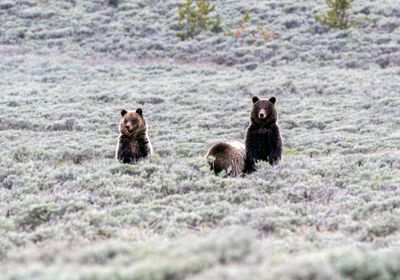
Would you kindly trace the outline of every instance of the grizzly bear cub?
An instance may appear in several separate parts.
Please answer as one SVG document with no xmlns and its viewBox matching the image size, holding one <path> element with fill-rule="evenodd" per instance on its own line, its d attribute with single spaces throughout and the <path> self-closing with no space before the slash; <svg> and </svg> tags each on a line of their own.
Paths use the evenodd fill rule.
<svg viewBox="0 0 400 280">
<path fill-rule="evenodd" d="M 206 155 L 206 159 L 210 165 L 210 169 L 217 175 L 224 170 L 228 176 L 240 176 L 243 172 L 245 165 L 245 159 L 246 153 L 244 144 L 236 141 L 228 141 L 226 142 L 218 142 L 212 145 Z"/>
<path fill-rule="evenodd" d="M 147 125 L 143 117 L 142 113 L 142 109 L 139 108 L 135 111 L 127 111 L 123 109 L 121 112 L 122 119 L 121 117 L 119 128 L 120 134 L 116 150 L 116 157 L 120 162 L 125 163 L 135 163 L 142 159 L 149 157 L 152 153 L 152 148 L 147 132 Z"/>
<path fill-rule="evenodd" d="M 261 160 L 268 161 L 271 165 L 276 164 L 281 160 L 282 154 L 282 140 L 279 128 L 277 124 L 278 117 L 276 108 L 275 107 L 276 98 L 272 97 L 269 99 L 259 99 L 256 95 L 253 99 L 253 107 L 250 114 L 250 123 L 247 129 L 245 139 L 246 154 L 245 167 L 245 173 L 250 173 L 256 170 L 255 165 L 257 160 Z"/>
</svg>

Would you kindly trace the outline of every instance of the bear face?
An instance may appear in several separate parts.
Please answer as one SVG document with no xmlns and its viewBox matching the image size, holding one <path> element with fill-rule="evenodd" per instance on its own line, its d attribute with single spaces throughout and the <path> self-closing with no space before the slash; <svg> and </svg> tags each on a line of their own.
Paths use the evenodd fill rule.
<svg viewBox="0 0 400 280">
<path fill-rule="evenodd" d="M 144 133 L 146 129 L 146 125 L 142 115 L 142 111 L 139 107 L 136 111 L 131 111 L 121 110 L 121 115 L 122 117 L 120 121 L 120 125 L 119 127 L 120 133 L 128 137 L 133 136 L 139 133 Z"/>
<path fill-rule="evenodd" d="M 276 123 L 277 119 L 277 113 L 276 109 L 274 105 L 276 101 L 276 97 L 272 97 L 269 99 L 260 99 L 256 96 L 254 96 L 252 100 L 253 100 L 253 106 L 252 110 L 250 114 L 251 123 L 256 124 L 260 126 L 267 126 Z"/>
</svg>

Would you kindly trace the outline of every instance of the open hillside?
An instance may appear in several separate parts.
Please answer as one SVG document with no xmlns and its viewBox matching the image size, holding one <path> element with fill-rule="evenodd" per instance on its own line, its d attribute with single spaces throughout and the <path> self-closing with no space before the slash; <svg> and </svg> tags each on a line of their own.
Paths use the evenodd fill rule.
<svg viewBox="0 0 400 280">
<path fill-rule="evenodd" d="M 250 11 L 250 28 L 262 24 L 277 37 L 266 39 L 248 33 L 237 35 L 207 32 L 182 42 L 177 35 L 179 0 L 0 0 L 0 271 L 2 279 L 117 279 L 121 280 L 224 279 L 400 279 L 400 6 L 396 0 L 354 0 L 350 20 L 360 22 L 350 30 L 334 30 L 315 22 L 315 14 L 327 12 L 323 0 L 213 1 L 226 31 L 237 31 L 243 12 Z M 259 163 L 257 172 L 243 178 L 227 178 L 213 175 L 203 158 L 211 144 L 219 140 L 243 140 L 254 95 L 267 98 L 275 95 L 284 145 L 282 162 L 276 166 Z M 132 110 L 141 107 L 148 125 L 155 156 L 136 165 L 119 164 L 114 158 L 121 108 Z"/>
</svg>

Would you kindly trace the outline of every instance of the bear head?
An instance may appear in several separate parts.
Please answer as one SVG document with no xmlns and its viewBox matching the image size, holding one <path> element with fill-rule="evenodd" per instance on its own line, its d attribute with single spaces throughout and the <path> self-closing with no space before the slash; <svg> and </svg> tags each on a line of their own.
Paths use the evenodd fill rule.
<svg viewBox="0 0 400 280">
<path fill-rule="evenodd" d="M 122 118 L 121 117 L 119 129 L 121 134 L 128 136 L 133 136 L 146 131 L 146 124 L 143 118 L 142 109 L 139 108 L 135 111 L 126 111 L 125 109 L 121 110 L 121 114 Z"/>
<path fill-rule="evenodd" d="M 256 96 L 254 96 L 252 100 L 253 100 L 253 107 L 250 114 L 250 119 L 252 124 L 256 124 L 260 126 L 267 126 L 276 123 L 277 119 L 277 111 L 275 107 L 276 98 L 272 97 L 268 99 L 260 99 Z"/>
</svg>

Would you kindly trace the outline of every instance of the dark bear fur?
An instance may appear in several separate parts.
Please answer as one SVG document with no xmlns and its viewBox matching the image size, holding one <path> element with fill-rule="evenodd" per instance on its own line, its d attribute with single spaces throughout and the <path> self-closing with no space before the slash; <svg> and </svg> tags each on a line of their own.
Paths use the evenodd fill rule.
<svg viewBox="0 0 400 280">
<path fill-rule="evenodd" d="M 207 153 L 206 158 L 210 165 L 210 169 L 217 175 L 224 170 L 228 176 L 241 176 L 244 170 L 245 156 L 246 156 L 244 144 L 236 141 L 229 141 L 225 142 L 218 142 L 212 145 Z"/>
<path fill-rule="evenodd" d="M 120 162 L 125 163 L 136 163 L 141 159 L 149 157 L 152 153 L 152 148 L 147 132 L 147 125 L 142 115 L 142 111 L 139 107 L 136 111 L 130 111 L 122 110 L 121 113 L 122 119 L 121 117 L 119 129 L 120 134 L 117 146 L 116 153 L 116 157 Z"/>
<path fill-rule="evenodd" d="M 279 128 L 277 124 L 277 111 L 275 107 L 276 98 L 272 97 L 269 99 L 260 99 L 257 97 L 253 97 L 253 107 L 250 116 L 250 123 L 247 129 L 245 139 L 246 153 L 245 172 L 250 173 L 256 170 L 255 165 L 258 160 L 268 161 L 272 165 L 276 164 L 281 160 L 282 154 L 282 140 Z"/>
</svg>

